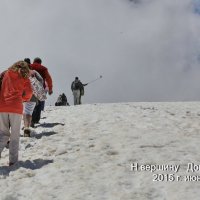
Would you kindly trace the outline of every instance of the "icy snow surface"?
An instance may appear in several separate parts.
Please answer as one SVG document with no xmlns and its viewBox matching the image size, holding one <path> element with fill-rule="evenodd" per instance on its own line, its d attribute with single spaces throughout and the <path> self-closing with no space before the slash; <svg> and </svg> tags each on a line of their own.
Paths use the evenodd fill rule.
<svg viewBox="0 0 200 200">
<path fill-rule="evenodd" d="M 46 107 L 42 115 L 41 122 L 35 128 L 31 138 L 20 137 L 20 144 L 19 161 L 17 165 L 8 168 L 8 149 L 5 149 L 0 160 L 0 200 L 49 200 L 53 199 L 64 200 L 166 200 L 186 200 L 190 199 L 194 200 L 198 200 L 200 196 L 200 183 L 197 179 L 199 174 L 198 167 L 200 163 L 200 102 L 178 102 L 176 103 L 131 103 L 99 104 L 63 107 Z M 153 172 L 148 171 L 148 166 L 155 166 L 171 166 L 180 165 L 180 169 L 177 173 L 171 170 L 157 170 Z M 163 175 L 167 175 L 176 178 L 170 182 L 165 176 L 164 180 L 156 181 L 157 174 L 161 174 L 161 180 Z M 194 163 L 197 167 L 195 172 L 187 171 L 188 163 Z M 132 164 L 138 164 L 138 171 L 131 169 Z M 145 167 L 146 171 L 141 170 L 141 165 Z M 193 178 L 187 182 L 187 176 Z M 177 176 L 181 176 L 181 180 L 177 180 Z"/>
</svg>

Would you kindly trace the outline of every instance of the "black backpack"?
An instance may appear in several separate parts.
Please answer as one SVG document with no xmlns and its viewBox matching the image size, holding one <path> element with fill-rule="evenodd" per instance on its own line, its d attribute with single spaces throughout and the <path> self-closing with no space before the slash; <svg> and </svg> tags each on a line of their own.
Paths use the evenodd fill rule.
<svg viewBox="0 0 200 200">
<path fill-rule="evenodd" d="M 74 81 L 73 85 L 73 89 L 76 90 L 81 89 L 81 83 L 80 82 L 76 82 Z"/>
</svg>

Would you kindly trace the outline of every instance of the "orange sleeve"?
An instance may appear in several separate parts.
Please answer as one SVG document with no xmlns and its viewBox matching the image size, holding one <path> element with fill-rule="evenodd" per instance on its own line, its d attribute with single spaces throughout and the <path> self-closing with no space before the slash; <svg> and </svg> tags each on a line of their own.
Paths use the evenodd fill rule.
<svg viewBox="0 0 200 200">
<path fill-rule="evenodd" d="M 52 83 L 52 79 L 48 71 L 49 70 L 45 70 L 45 79 L 49 88 L 49 91 L 52 91 L 53 84 Z"/>
<path fill-rule="evenodd" d="M 24 89 L 24 95 L 22 97 L 24 102 L 25 101 L 29 101 L 31 99 L 32 95 L 32 89 L 31 84 L 28 78 L 25 82 Z"/>
</svg>

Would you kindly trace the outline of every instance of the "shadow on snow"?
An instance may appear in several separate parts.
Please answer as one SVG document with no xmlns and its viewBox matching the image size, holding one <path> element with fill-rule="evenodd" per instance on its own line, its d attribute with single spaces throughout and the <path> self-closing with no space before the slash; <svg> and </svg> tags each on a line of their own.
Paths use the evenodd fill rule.
<svg viewBox="0 0 200 200">
<path fill-rule="evenodd" d="M 10 166 L 1 166 L 0 169 L 0 176 L 4 176 L 5 177 L 10 175 L 8 174 L 12 171 L 14 171 L 22 167 L 22 168 L 34 170 L 42 168 L 42 167 L 51 163 L 53 163 L 53 160 L 46 160 L 40 159 L 36 159 L 32 161 L 29 160 L 16 162 L 18 163 L 14 164 L 16 165 Z"/>
<path fill-rule="evenodd" d="M 64 126 L 66 124 L 62 123 L 45 123 L 41 124 L 35 127 L 36 129 L 38 127 L 51 128 L 58 125 Z"/>
<path fill-rule="evenodd" d="M 40 139 L 45 136 L 45 137 L 50 136 L 57 134 L 57 132 L 51 131 L 49 132 L 42 132 L 38 134 L 34 133 L 33 133 L 31 137 L 35 137 L 36 139 Z"/>
</svg>

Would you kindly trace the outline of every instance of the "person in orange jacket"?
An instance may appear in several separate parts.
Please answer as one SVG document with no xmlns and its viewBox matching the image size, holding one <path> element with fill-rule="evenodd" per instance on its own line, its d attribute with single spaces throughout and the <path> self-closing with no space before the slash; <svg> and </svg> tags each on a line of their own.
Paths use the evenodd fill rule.
<svg viewBox="0 0 200 200">
<path fill-rule="evenodd" d="M 10 140 L 9 147 L 9 165 L 15 164 L 18 160 L 19 141 L 21 124 L 23 109 L 23 101 L 29 101 L 32 95 L 32 91 L 31 84 L 28 78 L 29 76 L 29 67 L 27 63 L 23 61 L 18 61 L 11 66 L 5 73 L 3 77 L 2 84 L 0 90 L 0 157 L 3 150 L 9 140 Z"/>
<path fill-rule="evenodd" d="M 53 92 L 53 87 L 51 75 L 49 74 L 48 70 L 44 65 L 43 67 L 41 58 L 37 57 L 36 57 L 33 62 L 33 64 L 30 64 L 31 69 L 36 71 L 40 74 L 43 79 L 44 83 L 44 88 L 48 87 L 48 92 L 50 96 Z M 44 108 L 44 105 L 45 101 L 39 101 L 34 110 L 32 116 L 32 121 L 31 125 L 33 128 L 35 123 L 39 123 L 41 116 L 41 112 Z"/>
</svg>

